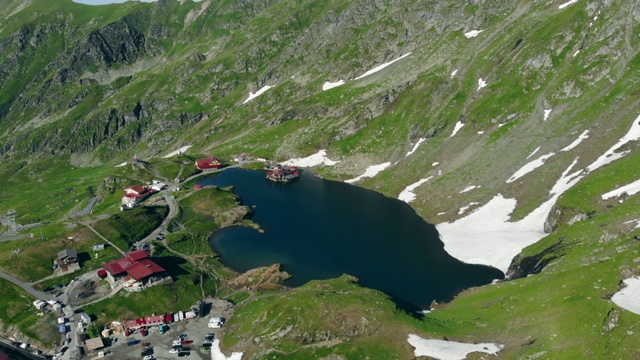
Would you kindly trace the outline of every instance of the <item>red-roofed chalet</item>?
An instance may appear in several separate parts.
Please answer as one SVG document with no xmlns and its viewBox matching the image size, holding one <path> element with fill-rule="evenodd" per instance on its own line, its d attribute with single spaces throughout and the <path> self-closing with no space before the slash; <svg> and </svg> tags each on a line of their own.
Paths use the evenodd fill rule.
<svg viewBox="0 0 640 360">
<path fill-rule="evenodd" d="M 155 274 L 160 274 L 165 272 L 165 269 L 149 259 L 146 252 L 142 250 L 137 250 L 125 254 L 125 257 L 101 265 L 105 271 L 115 279 L 124 276 L 129 276 L 138 281 L 141 281 Z"/>
<path fill-rule="evenodd" d="M 220 160 L 212 156 L 210 157 L 196 160 L 195 165 L 197 168 L 202 170 L 205 169 L 212 169 L 219 168 L 222 164 Z"/>
</svg>

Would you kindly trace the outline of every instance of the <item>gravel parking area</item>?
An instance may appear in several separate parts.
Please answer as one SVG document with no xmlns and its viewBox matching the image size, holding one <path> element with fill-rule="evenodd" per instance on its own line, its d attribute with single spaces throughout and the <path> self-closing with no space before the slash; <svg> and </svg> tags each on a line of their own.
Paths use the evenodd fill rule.
<svg viewBox="0 0 640 360">
<path fill-rule="evenodd" d="M 230 303 L 220 300 L 206 301 L 212 305 L 210 311 L 205 317 L 192 319 L 169 324 L 169 330 L 163 334 L 159 334 L 159 327 L 150 327 L 148 336 L 143 336 L 138 331 L 128 337 L 121 334 L 111 336 L 111 346 L 88 353 L 85 358 L 93 359 L 98 357 L 98 351 L 111 352 L 105 358 L 127 360 L 140 359 L 144 357 L 142 344 L 150 343 L 148 353 L 158 360 L 171 359 L 211 359 L 211 353 L 203 351 L 202 346 L 208 333 L 214 334 L 214 338 L 218 338 L 224 331 L 224 326 L 220 328 L 208 328 L 209 318 L 224 317 L 228 319 L 232 316 L 233 308 Z M 178 353 L 170 353 L 173 347 L 172 342 L 182 334 L 186 334 L 186 342 L 192 341 L 192 343 L 183 345 L 188 355 L 179 358 Z M 126 345 L 129 340 L 139 340 L 139 343 L 132 345 Z"/>
</svg>

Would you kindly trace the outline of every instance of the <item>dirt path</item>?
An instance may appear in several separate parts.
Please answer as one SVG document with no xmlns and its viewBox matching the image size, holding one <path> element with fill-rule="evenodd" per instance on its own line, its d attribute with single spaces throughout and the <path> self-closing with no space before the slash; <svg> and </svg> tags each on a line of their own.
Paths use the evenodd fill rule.
<svg viewBox="0 0 640 360">
<path fill-rule="evenodd" d="M 86 226 L 102 239 L 111 246 L 115 248 L 120 254 L 124 255 L 126 253 L 123 251 L 101 234 L 89 224 L 88 223 L 84 223 L 82 224 Z"/>
</svg>

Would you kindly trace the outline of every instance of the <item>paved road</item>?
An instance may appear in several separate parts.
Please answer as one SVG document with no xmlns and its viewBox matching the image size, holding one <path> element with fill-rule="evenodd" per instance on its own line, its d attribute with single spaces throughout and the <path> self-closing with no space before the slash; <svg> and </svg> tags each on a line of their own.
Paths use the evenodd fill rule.
<svg viewBox="0 0 640 360">
<path fill-rule="evenodd" d="M 175 199 L 168 189 L 180 185 L 169 181 L 167 189 L 161 191 L 158 195 L 163 197 L 169 208 L 169 213 L 158 227 L 148 235 L 134 244 L 139 248 L 144 243 L 153 240 L 162 232 L 167 232 L 167 227 L 177 214 L 178 212 L 178 205 Z M 222 171 L 225 169 L 240 166 L 238 165 L 233 165 L 222 169 L 210 170 L 199 174 L 193 175 L 183 181 L 183 183 L 202 176 L 217 173 Z"/>
<path fill-rule="evenodd" d="M 18 286 L 24 290 L 31 295 L 39 299 L 46 300 L 50 300 L 54 298 L 54 297 L 48 294 L 34 289 L 33 286 L 34 283 L 28 282 L 23 282 L 16 278 L 10 275 L 0 271 L 0 277 Z"/>
<path fill-rule="evenodd" d="M 76 213 L 75 216 L 85 216 L 91 214 L 93 208 L 99 200 L 100 199 L 96 196 L 90 198 L 87 204 L 84 209 Z"/>
<path fill-rule="evenodd" d="M 0 237 L 0 239 L 11 236 L 12 235 L 20 231 L 36 227 L 51 224 L 48 222 L 38 222 L 40 223 L 35 223 L 24 225 L 20 225 L 15 228 L 8 231 L 4 233 Z"/>
</svg>

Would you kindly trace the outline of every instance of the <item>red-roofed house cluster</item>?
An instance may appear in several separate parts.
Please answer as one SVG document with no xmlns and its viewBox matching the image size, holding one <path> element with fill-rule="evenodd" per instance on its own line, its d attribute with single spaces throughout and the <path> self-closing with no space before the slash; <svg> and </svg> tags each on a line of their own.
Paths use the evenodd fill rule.
<svg viewBox="0 0 640 360">
<path fill-rule="evenodd" d="M 124 210 L 126 208 L 131 209 L 135 207 L 139 203 L 151 195 L 158 191 L 149 187 L 144 187 L 139 185 L 135 185 L 125 188 L 126 194 L 122 197 L 122 201 L 121 210 Z"/>
<path fill-rule="evenodd" d="M 115 281 L 123 278 L 126 280 L 134 280 L 134 282 L 144 283 L 146 281 L 155 276 L 159 277 L 163 276 L 166 270 L 148 258 L 148 254 L 143 250 L 136 250 L 125 254 L 125 257 L 106 263 L 102 264 L 103 270 L 98 271 L 98 275 L 102 277 L 110 277 Z"/>
<path fill-rule="evenodd" d="M 215 169 L 219 168 L 223 165 L 222 164 L 221 160 L 212 156 L 209 156 L 211 157 L 196 160 L 195 165 L 198 169 L 202 170 L 211 169 Z"/>
</svg>

